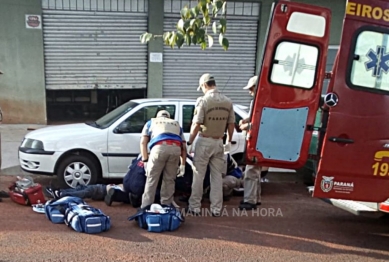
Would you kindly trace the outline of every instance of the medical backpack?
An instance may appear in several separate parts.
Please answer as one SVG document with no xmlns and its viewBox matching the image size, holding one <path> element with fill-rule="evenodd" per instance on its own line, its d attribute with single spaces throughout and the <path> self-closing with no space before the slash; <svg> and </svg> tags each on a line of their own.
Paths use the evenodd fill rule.
<svg viewBox="0 0 389 262">
<path fill-rule="evenodd" d="M 8 193 L 12 201 L 21 205 L 31 206 L 37 204 L 45 204 L 46 200 L 43 194 L 42 187 L 39 183 L 35 183 L 31 177 L 23 177 L 25 178 L 18 177 L 17 181 L 13 183 L 8 187 L 9 191 Z"/>
<path fill-rule="evenodd" d="M 93 207 L 86 204 L 79 204 L 71 203 L 65 212 L 65 224 L 67 225 L 76 231 L 89 234 L 94 234 L 99 233 L 110 230 L 111 224 L 110 217 L 106 215 L 99 209 Z"/>
<path fill-rule="evenodd" d="M 146 229 L 150 232 L 158 232 L 158 233 L 166 231 L 173 231 L 179 228 L 183 221 L 184 223 L 184 218 L 181 214 L 175 207 L 166 205 L 160 205 L 166 213 L 162 213 L 152 212 L 150 210 L 151 204 L 142 209 L 138 209 L 138 212 L 134 215 L 128 218 L 129 221 L 134 220 L 138 223 L 139 227 Z"/>
<path fill-rule="evenodd" d="M 53 223 L 58 224 L 63 224 L 65 221 L 65 213 L 70 204 L 87 204 L 81 198 L 77 197 L 66 196 L 56 200 L 55 199 L 47 201 L 44 208 L 46 217 Z"/>
</svg>

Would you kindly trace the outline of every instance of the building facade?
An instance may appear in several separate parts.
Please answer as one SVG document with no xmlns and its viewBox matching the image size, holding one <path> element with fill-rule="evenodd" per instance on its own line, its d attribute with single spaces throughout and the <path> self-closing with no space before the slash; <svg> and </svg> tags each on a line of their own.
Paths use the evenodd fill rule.
<svg viewBox="0 0 389 262">
<path fill-rule="evenodd" d="M 153 98 L 167 97 L 196 99 L 200 95 L 196 90 L 199 77 L 206 72 L 213 73 L 220 89 L 236 103 L 248 105 L 250 97 L 242 88 L 258 70 L 272 1 L 238 0 L 227 2 L 227 29 L 226 36 L 230 42 L 230 49 L 226 52 L 219 46 L 216 35 L 214 47 L 203 51 L 199 46 L 184 46 L 180 49 L 164 46 L 162 39 L 157 39 L 145 44 L 141 44 L 139 36 L 147 31 L 160 36 L 166 31 L 174 30 L 182 7 L 187 6 L 191 7 L 197 4 L 196 0 L 5 0 L 0 0 L 0 20 L 3 25 L 0 29 L 0 69 L 5 73 L 0 80 L 0 106 L 3 112 L 3 123 L 20 123 L 45 124 L 51 121 L 74 121 L 86 119 L 95 119 L 119 106 L 130 99 L 146 97 Z M 298 1 L 332 8 L 331 38 L 330 43 L 334 52 L 339 43 L 342 23 L 346 1 L 300 0 Z"/>
</svg>

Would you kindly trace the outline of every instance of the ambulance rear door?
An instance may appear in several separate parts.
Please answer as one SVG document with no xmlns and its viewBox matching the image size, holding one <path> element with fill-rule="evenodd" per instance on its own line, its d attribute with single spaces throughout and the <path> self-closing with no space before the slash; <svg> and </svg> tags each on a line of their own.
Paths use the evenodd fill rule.
<svg viewBox="0 0 389 262">
<path fill-rule="evenodd" d="M 273 4 L 264 50 L 263 58 L 258 80 L 258 86 L 254 101 L 251 116 L 251 129 L 248 131 L 245 156 L 246 163 L 250 164 L 292 169 L 303 167 L 308 157 L 315 119 L 319 104 L 325 73 L 327 52 L 329 43 L 329 36 L 331 12 L 328 8 L 286 1 L 278 1 Z"/>
<path fill-rule="evenodd" d="M 389 198 L 389 26 L 389 2 L 377 0 L 355 0 L 347 2 L 346 10 L 336 70 L 334 70 L 328 93 L 323 101 L 329 109 L 329 116 L 321 154 L 313 197 L 375 202 L 382 202 Z"/>
</svg>

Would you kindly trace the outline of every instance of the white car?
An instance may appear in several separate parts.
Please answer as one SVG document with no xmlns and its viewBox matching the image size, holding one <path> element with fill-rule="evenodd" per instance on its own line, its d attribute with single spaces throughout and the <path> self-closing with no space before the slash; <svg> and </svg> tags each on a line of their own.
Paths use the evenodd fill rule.
<svg viewBox="0 0 389 262">
<path fill-rule="evenodd" d="M 56 175 L 63 186 L 74 188 L 78 185 L 96 184 L 98 178 L 120 178 L 124 177 L 132 160 L 140 154 L 140 134 L 145 123 L 151 118 L 155 117 L 158 111 L 163 109 L 168 111 L 174 119 L 178 121 L 183 128 L 186 139 L 188 138 L 196 100 L 180 99 L 135 99 L 127 102 L 94 122 L 54 126 L 42 128 L 31 132 L 26 135 L 19 148 L 19 160 L 21 168 L 25 171 L 32 173 Z M 239 120 L 248 117 L 247 107 L 234 105 L 236 120 L 236 128 L 232 139 L 231 154 L 237 161 L 242 160 L 245 143 L 245 137 L 238 127 Z"/>
</svg>

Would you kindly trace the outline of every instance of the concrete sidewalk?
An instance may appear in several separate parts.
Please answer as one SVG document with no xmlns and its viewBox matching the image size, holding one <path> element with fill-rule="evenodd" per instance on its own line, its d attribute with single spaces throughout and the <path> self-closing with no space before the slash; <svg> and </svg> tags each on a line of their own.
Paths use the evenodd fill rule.
<svg viewBox="0 0 389 262">
<path fill-rule="evenodd" d="M 18 149 L 25 135 L 32 130 L 46 126 L 42 125 L 31 125 L 21 124 L 17 125 L 1 124 L 0 127 L 0 136 L 2 164 L 1 163 L 0 174 L 3 175 L 13 175 L 22 174 L 23 171 L 19 168 L 18 153 Z"/>
</svg>

